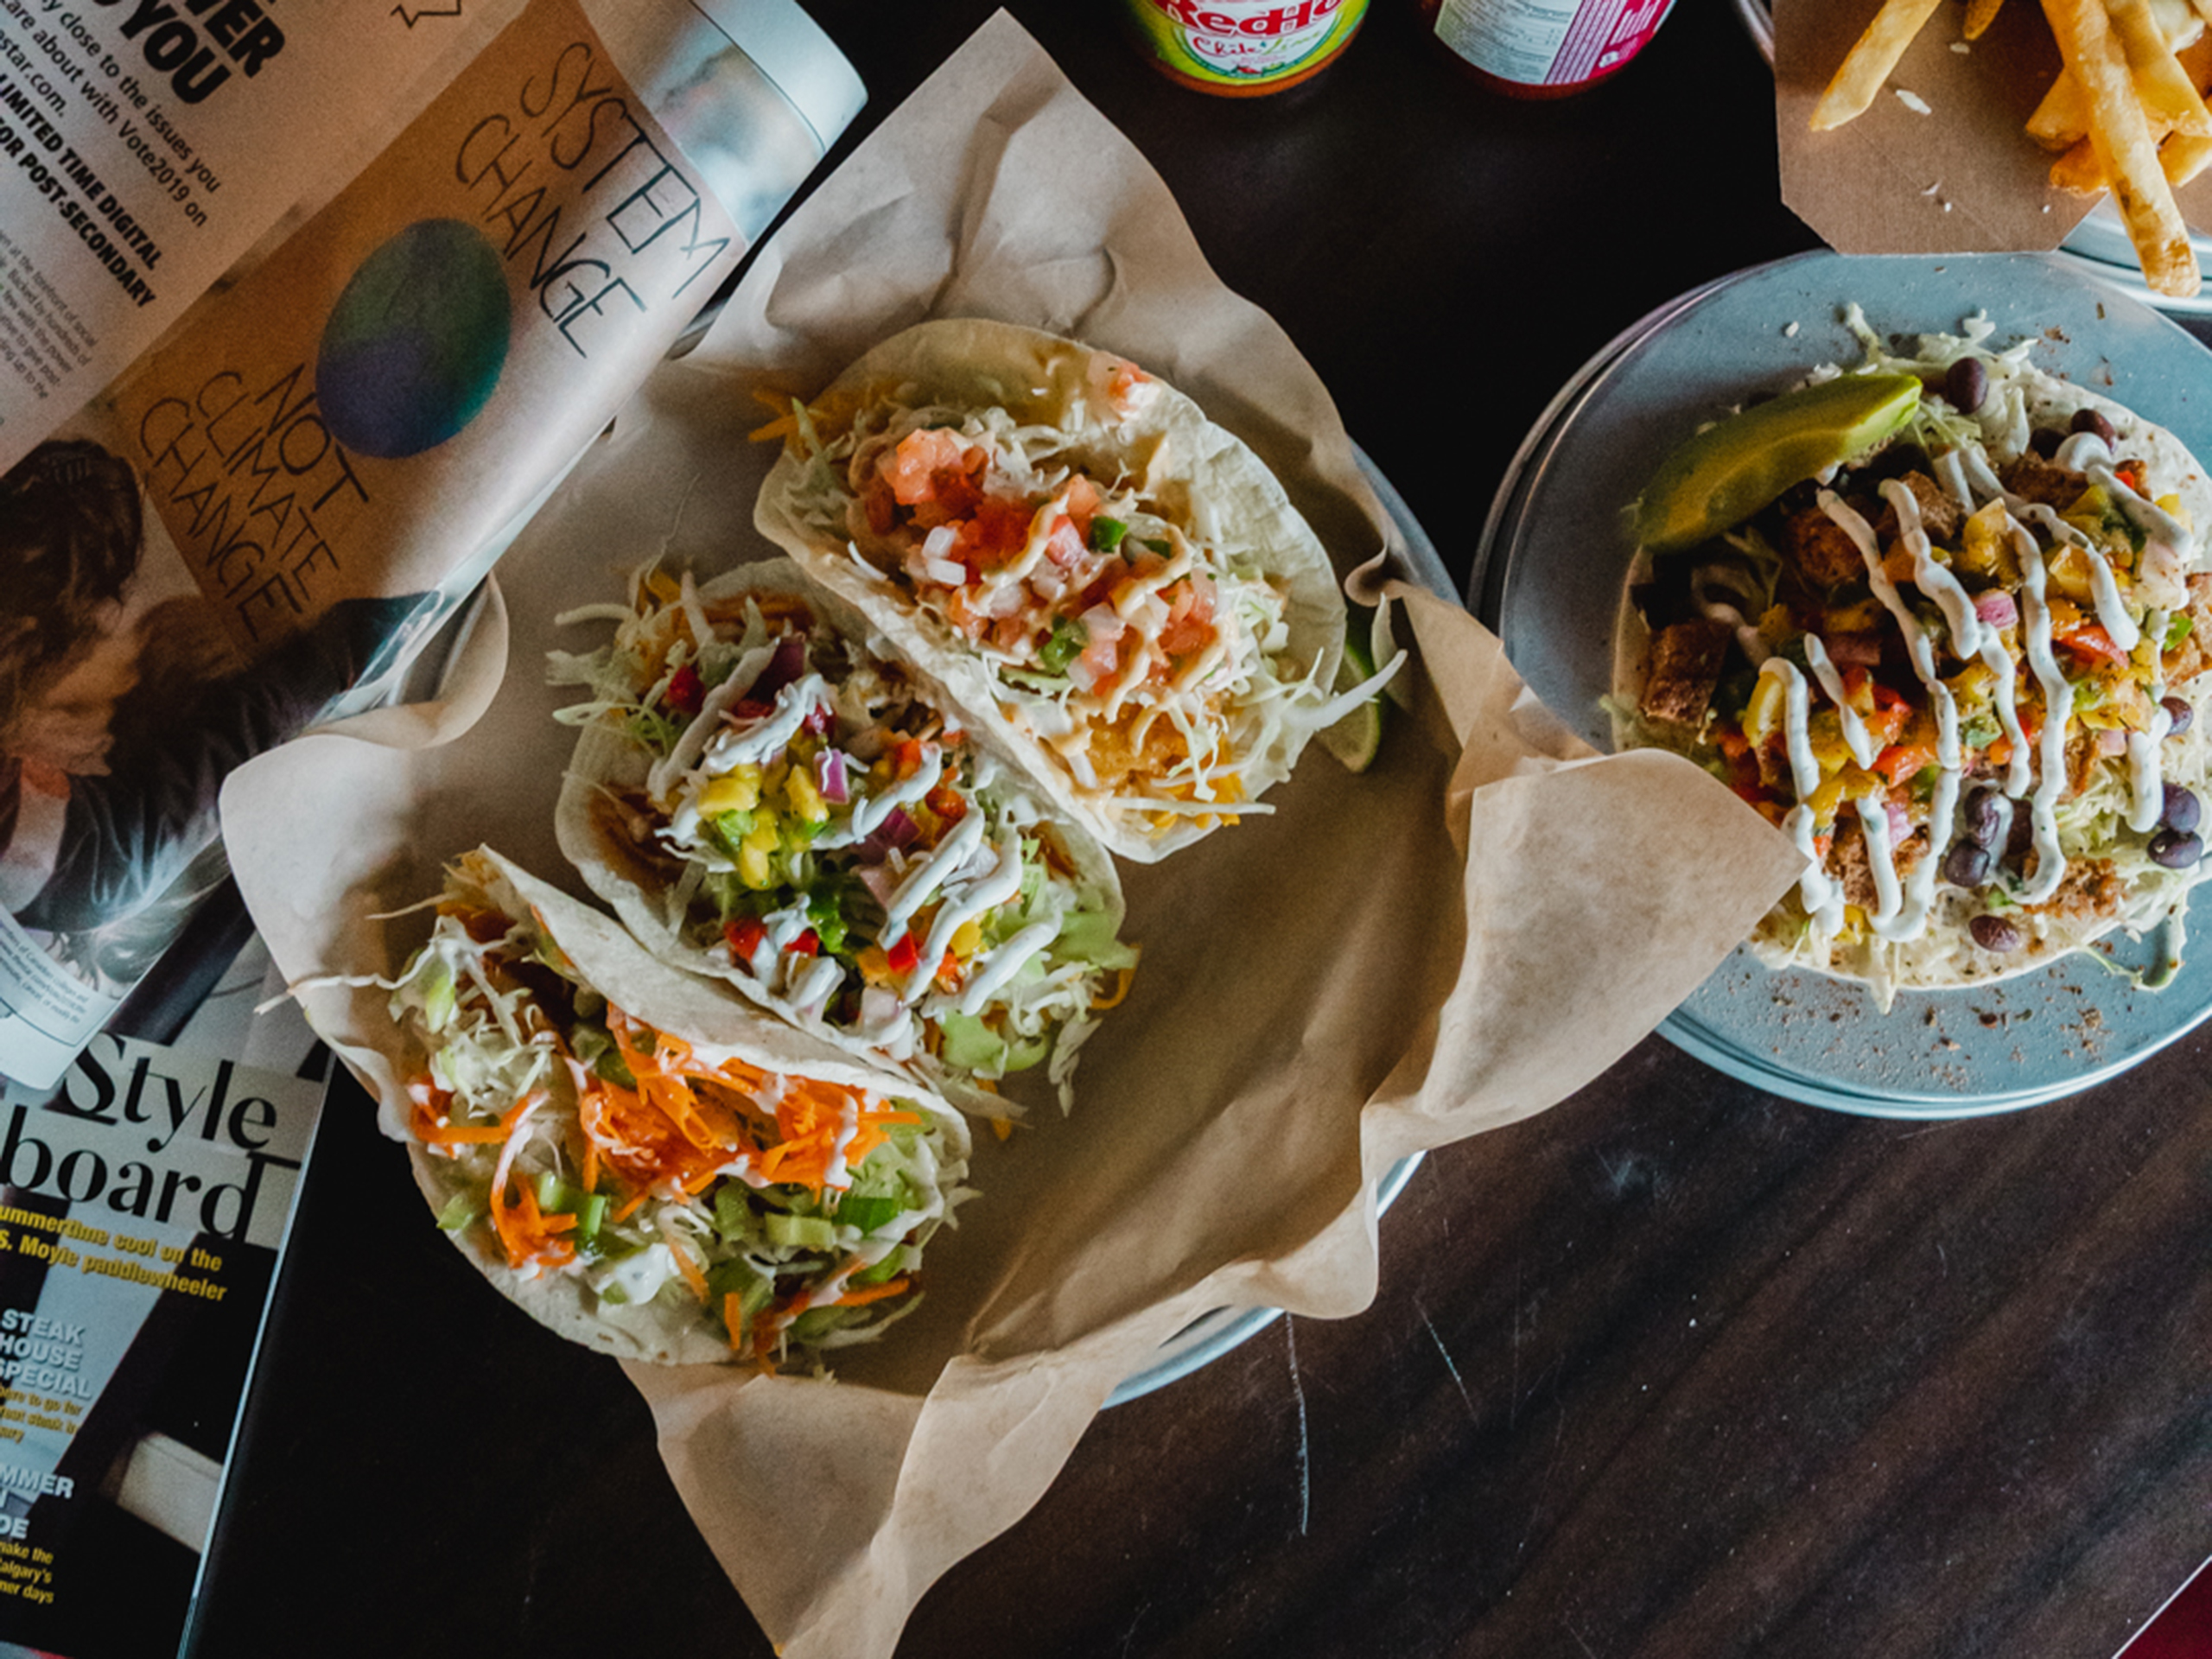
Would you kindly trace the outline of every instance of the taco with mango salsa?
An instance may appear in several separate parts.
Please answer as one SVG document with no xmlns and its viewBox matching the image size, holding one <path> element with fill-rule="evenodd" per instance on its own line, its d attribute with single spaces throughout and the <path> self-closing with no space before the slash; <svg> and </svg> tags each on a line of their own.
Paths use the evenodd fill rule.
<svg viewBox="0 0 2212 1659">
<path fill-rule="evenodd" d="M 1104 1007 L 1121 999 L 1138 953 L 1118 938 L 1125 907 L 1111 857 L 1078 828 L 1061 822 L 1016 769 L 973 741 L 937 686 L 871 651 L 864 621 L 834 595 L 812 588 L 788 560 L 745 565 L 705 583 L 649 567 L 634 573 L 626 601 L 569 613 L 570 622 L 613 621 L 613 638 L 596 652 L 556 656 L 553 677 L 592 693 L 561 717 L 583 728 L 557 810 L 562 850 L 642 943 L 674 966 L 721 981 L 779 1017 L 992 1117 L 1015 1117 L 1039 1094 L 1071 1104 L 1077 1055 Z"/>
<path fill-rule="evenodd" d="M 919 1302 L 924 1247 L 963 1198 L 969 1139 L 963 1117 L 932 1094 L 880 1073 L 657 961 L 613 922 L 483 849 L 450 866 L 429 937 L 390 986 L 393 1015 L 416 1046 L 404 1131 L 418 1184 L 443 1227 L 489 1281 L 540 1321 L 573 1341 L 649 1362 L 817 1366 L 826 1351 L 875 1337 Z"/>
<path fill-rule="evenodd" d="M 1252 810 L 1265 791 L 1288 776 L 1308 738 L 1345 712 L 1333 691 L 1345 628 L 1344 607 L 1327 552 L 1263 462 L 1185 397 L 1122 359 L 1038 330 L 975 319 L 918 324 L 871 349 L 817 397 L 766 429 L 785 442 L 756 505 L 756 523 L 815 579 L 859 607 L 896 651 L 943 683 L 981 741 L 1008 757 L 1118 855 L 1151 862 Z"/>
<path fill-rule="evenodd" d="M 2212 687 L 2212 576 L 2201 570 L 2212 483 L 2179 438 L 2116 402 L 2033 367 L 2028 341 L 1994 350 L 1986 321 L 1888 350 L 1853 309 L 1867 377 L 1904 377 L 1910 411 L 1874 445 L 1806 477 L 1770 480 L 1766 499 L 1696 545 L 1641 550 L 1624 609 L 1614 717 L 1618 743 L 1671 747 L 1703 763 L 1795 839 L 1808 861 L 1805 878 L 1750 941 L 1761 958 L 1865 982 L 1885 1008 L 1896 992 L 1967 986 L 2027 970 L 2120 928 L 2139 934 L 2171 918 L 2153 984 L 2178 967 L 2179 918 L 2188 890 L 2205 874 L 2199 819 L 2212 741 L 2203 717 Z M 1667 523 L 1668 503 L 1643 502 L 1643 524 Z M 1752 410 L 1744 431 L 1789 423 Z"/>
</svg>

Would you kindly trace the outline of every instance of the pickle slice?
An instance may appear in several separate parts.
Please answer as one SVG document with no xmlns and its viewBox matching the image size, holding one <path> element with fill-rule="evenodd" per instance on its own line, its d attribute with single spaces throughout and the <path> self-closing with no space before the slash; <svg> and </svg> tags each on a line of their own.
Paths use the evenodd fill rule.
<svg viewBox="0 0 2212 1659">
<path fill-rule="evenodd" d="M 1656 553 L 1693 547 L 1747 518 L 1805 479 L 1863 454 L 1900 429 L 1917 407 L 1923 383 L 1911 373 L 1849 375 L 1799 389 L 1743 410 L 1692 436 L 1669 456 L 1646 486 L 1637 506 L 1637 535 L 1643 545 Z"/>
</svg>

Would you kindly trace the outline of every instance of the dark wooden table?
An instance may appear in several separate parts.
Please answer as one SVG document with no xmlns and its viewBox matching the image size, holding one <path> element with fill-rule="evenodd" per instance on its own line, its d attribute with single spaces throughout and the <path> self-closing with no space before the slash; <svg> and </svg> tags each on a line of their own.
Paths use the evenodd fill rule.
<svg viewBox="0 0 2212 1659">
<path fill-rule="evenodd" d="M 1772 1098 L 1650 1039 L 1580 1095 L 1529 1122 L 1430 1156 L 1383 1225 L 1381 1293 L 1362 1318 L 1283 1321 L 1198 1374 L 1101 1417 L 1035 1510 L 930 1591 L 899 1649 L 903 1659 L 1269 1656 L 2107 1659 L 2212 1548 L 2212 1041 L 2197 1035 L 2115 1083 L 2026 1113 L 1935 1126 L 1858 1119 Z M 1020 0 L 1011 8 L 1164 174 L 1224 279 L 1274 314 L 1334 390 L 1347 421 L 1462 575 L 1506 461 L 1555 387 L 1597 347 L 1659 302 L 1715 275 L 1814 245 L 1777 200 L 1768 72 L 1726 0 L 1684 0 L 1646 56 L 1599 94 L 1550 106 L 1485 97 L 1429 55 L 1406 0 L 1383 0 L 1344 60 L 1306 91 L 1251 102 L 1192 96 L 1157 78 L 1120 41 L 1106 0 Z M 198 1632 L 204 1656 L 766 1655 L 770 1647 L 690 1527 L 656 1459 L 647 1412 L 614 1367 L 548 1339 L 482 1287 L 422 1218 L 403 1161 L 344 1084 L 319 1146 Z M 874 90 L 872 125 L 984 18 L 988 0 L 808 0 Z"/>
</svg>

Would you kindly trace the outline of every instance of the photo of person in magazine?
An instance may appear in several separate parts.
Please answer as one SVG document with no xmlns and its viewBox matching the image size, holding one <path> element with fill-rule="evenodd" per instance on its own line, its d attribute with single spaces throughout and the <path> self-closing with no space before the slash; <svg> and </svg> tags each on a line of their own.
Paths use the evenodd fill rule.
<svg viewBox="0 0 2212 1659">
<path fill-rule="evenodd" d="M 257 662 L 246 663 L 228 639 L 214 604 L 195 593 L 152 593 L 143 569 L 146 524 L 137 479 L 128 463 L 94 442 L 65 438 L 43 443 L 0 481 L 0 905 L 89 982 L 128 982 L 151 960 L 132 925 L 213 840 L 219 786 L 229 770 L 302 730 L 392 650 L 427 596 L 346 600 Z"/>
</svg>

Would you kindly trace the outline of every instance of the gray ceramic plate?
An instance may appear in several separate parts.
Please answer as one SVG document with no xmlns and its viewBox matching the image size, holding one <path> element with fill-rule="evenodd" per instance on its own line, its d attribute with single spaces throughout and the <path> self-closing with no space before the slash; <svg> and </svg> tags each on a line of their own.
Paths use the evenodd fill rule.
<svg viewBox="0 0 2212 1659">
<path fill-rule="evenodd" d="M 1615 611 L 1632 548 L 1621 513 L 1678 437 L 1756 390 L 1781 390 L 1821 361 L 1857 361 L 1859 349 L 1840 319 L 1853 300 L 1882 333 L 1955 332 L 1967 315 L 1986 310 L 2002 340 L 2036 336 L 2037 364 L 2112 394 L 2177 432 L 2199 455 L 2212 454 L 2212 356 L 2173 322 L 2082 273 L 2076 263 L 2038 255 L 1872 257 L 1814 253 L 1740 272 L 1669 304 L 1609 345 L 1567 385 L 1515 458 L 1486 525 L 1470 587 L 1470 605 L 1497 631 L 1515 665 L 1545 702 L 1600 748 L 1611 739 L 1599 699 L 1610 686 Z M 2018 1108 L 2070 1094 L 2124 1071 L 2212 1014 L 2212 965 L 2194 965 L 2164 992 L 2144 992 L 2108 964 L 2148 964 L 2155 944 L 2118 938 L 2108 953 L 2079 954 L 2033 974 L 1967 991 L 1902 995 L 1885 1016 L 1861 988 L 1805 971 L 1771 972 L 1739 950 L 1660 1027 L 1667 1037 L 1726 1072 L 1785 1096 L 1859 1113 L 1902 1117 L 1954 1117 Z"/>
</svg>

